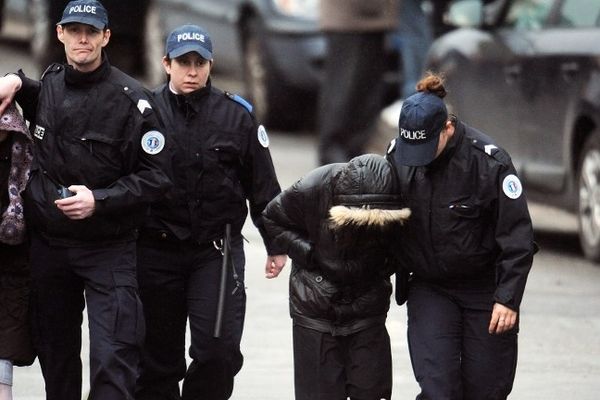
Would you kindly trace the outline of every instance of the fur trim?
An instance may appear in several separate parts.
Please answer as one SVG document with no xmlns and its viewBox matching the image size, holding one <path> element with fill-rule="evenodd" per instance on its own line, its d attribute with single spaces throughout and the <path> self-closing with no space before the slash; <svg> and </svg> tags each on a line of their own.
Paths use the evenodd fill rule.
<svg viewBox="0 0 600 400">
<path fill-rule="evenodd" d="M 22 193 L 25 189 L 29 176 L 33 155 L 32 142 L 25 121 L 13 103 L 11 103 L 0 118 L 0 130 L 3 131 L 13 132 L 10 169 L 8 179 L 8 193 L 9 203 L 1 216 L 0 225 L 0 242 L 12 245 L 16 245 L 21 243 L 25 240 L 26 231 L 25 220 L 23 212 L 23 202 Z"/>
<path fill-rule="evenodd" d="M 392 224 L 398 224 L 402 225 L 410 217 L 411 211 L 409 208 L 398 209 L 390 210 L 391 209 L 369 208 L 367 205 L 360 208 L 353 208 L 345 206 L 334 206 L 329 210 L 330 217 L 329 219 L 333 227 L 339 227 L 352 225 L 357 226 L 385 227 Z"/>
</svg>

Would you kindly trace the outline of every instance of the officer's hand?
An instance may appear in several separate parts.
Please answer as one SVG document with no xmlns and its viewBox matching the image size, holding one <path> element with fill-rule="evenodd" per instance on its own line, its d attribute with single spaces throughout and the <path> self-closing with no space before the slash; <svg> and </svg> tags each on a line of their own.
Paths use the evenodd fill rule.
<svg viewBox="0 0 600 400">
<path fill-rule="evenodd" d="M 12 74 L 10 74 L 0 78 L 0 115 L 2 115 L 7 107 L 12 101 L 16 92 L 21 88 L 22 82 L 19 76 Z"/>
<path fill-rule="evenodd" d="M 287 255 L 275 255 L 273 256 L 268 256 L 267 259 L 265 270 L 266 275 L 265 275 L 267 279 L 271 279 L 277 277 L 280 273 L 285 265 L 287 260 Z"/>
<path fill-rule="evenodd" d="M 76 220 L 84 219 L 91 216 L 95 209 L 95 200 L 92 191 L 83 185 L 72 185 L 67 188 L 76 195 L 62 199 L 56 200 L 55 203 L 57 206 L 68 218 Z"/>
<path fill-rule="evenodd" d="M 501 334 L 510 330 L 515 326 L 517 319 L 517 312 L 499 303 L 495 303 L 493 307 L 492 315 L 489 327 L 489 334 Z"/>
</svg>

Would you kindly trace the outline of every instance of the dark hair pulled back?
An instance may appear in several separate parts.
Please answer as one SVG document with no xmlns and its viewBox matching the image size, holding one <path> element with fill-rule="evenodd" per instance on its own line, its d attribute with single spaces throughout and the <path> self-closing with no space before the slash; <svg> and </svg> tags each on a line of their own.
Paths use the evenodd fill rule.
<svg viewBox="0 0 600 400">
<path fill-rule="evenodd" d="M 444 86 L 444 80 L 443 76 L 434 73 L 429 70 L 420 81 L 416 85 L 416 90 L 419 92 L 431 93 L 441 98 L 443 98 L 448 94 Z"/>
</svg>

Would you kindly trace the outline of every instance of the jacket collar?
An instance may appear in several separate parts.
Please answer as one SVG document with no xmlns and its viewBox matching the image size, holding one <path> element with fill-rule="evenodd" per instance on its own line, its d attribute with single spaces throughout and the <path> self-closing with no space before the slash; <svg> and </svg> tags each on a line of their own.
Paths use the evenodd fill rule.
<svg viewBox="0 0 600 400">
<path fill-rule="evenodd" d="M 65 65 L 65 80 L 67 84 L 76 85 L 76 86 L 83 85 L 93 84 L 106 79 L 109 75 L 111 71 L 111 67 L 106 54 L 103 50 L 102 55 L 102 62 L 100 66 L 95 70 L 90 72 L 82 72 L 75 70 L 71 65 Z"/>
<path fill-rule="evenodd" d="M 185 95 L 177 94 L 172 91 L 169 82 L 168 87 L 169 96 L 181 110 L 187 110 L 189 106 L 196 113 L 200 111 L 201 104 L 203 99 L 209 95 L 212 86 L 210 77 L 209 78 L 205 87 L 199 89 L 191 93 Z"/>
</svg>

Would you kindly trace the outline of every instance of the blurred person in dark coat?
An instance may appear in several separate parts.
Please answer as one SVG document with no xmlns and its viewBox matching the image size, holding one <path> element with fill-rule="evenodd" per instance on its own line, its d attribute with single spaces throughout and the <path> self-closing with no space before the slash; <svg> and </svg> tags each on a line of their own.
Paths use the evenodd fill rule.
<svg viewBox="0 0 600 400">
<path fill-rule="evenodd" d="M 320 139 L 318 153 L 320 164 L 345 162 L 363 153 L 373 131 L 375 122 L 383 105 L 383 76 L 385 69 L 385 56 L 384 45 L 386 33 L 396 29 L 398 18 L 398 0 L 321 0 L 320 5 L 320 28 L 324 33 L 327 45 L 323 80 L 320 93 L 319 122 L 319 131 Z"/>
</svg>

